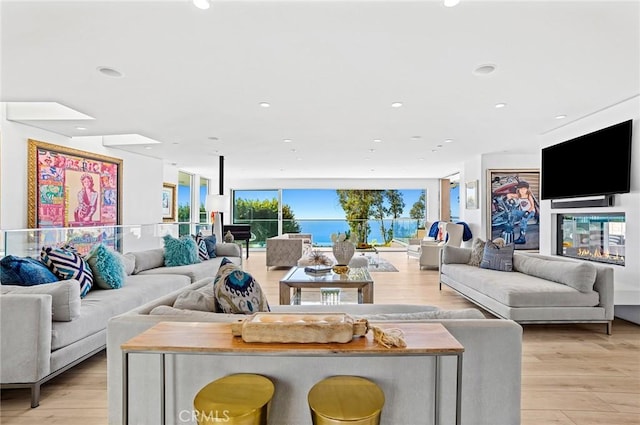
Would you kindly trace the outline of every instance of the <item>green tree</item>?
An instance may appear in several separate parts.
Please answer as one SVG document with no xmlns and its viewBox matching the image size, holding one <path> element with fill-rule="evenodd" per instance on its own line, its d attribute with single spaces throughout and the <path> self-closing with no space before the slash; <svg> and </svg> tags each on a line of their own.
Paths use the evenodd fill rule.
<svg viewBox="0 0 640 425">
<path fill-rule="evenodd" d="M 274 198 L 267 200 L 245 199 L 239 198 L 235 200 L 234 215 L 234 222 L 239 224 L 246 223 L 251 224 L 251 231 L 256 237 L 256 242 L 265 242 L 267 238 L 278 235 L 278 200 Z M 295 216 L 289 205 L 284 204 L 282 208 L 283 212 L 283 233 L 300 233 L 300 226 L 295 219 Z"/>
<path fill-rule="evenodd" d="M 341 206 L 345 213 L 345 217 L 349 225 L 352 235 L 355 235 L 355 243 L 366 243 L 370 230 L 368 219 L 372 217 L 373 211 L 373 204 L 375 200 L 374 191 L 368 190 L 337 190 L 338 199 Z"/>
<path fill-rule="evenodd" d="M 389 243 L 393 240 L 394 234 L 394 230 L 397 219 L 400 218 L 404 210 L 405 205 L 402 193 L 397 190 L 386 190 L 384 194 L 389 206 L 388 205 L 387 212 L 391 216 L 392 220 L 390 229 L 387 232 L 385 239 L 385 244 Z M 386 234 L 382 233 L 384 235 Z"/>
<path fill-rule="evenodd" d="M 416 223 L 418 228 L 424 228 L 425 222 L 425 203 L 426 205 L 425 196 L 425 192 L 423 191 L 420 196 L 418 200 L 414 203 L 409 213 L 410 218 L 416 219 Z"/>
</svg>

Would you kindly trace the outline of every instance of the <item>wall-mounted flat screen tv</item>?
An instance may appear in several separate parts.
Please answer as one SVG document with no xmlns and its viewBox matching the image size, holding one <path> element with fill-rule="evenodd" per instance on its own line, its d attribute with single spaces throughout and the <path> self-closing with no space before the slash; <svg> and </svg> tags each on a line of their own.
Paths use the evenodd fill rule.
<svg viewBox="0 0 640 425">
<path fill-rule="evenodd" d="M 631 154 L 632 138 L 632 119 L 543 149 L 542 150 L 541 175 L 541 199 L 561 199 L 626 193 L 630 191 Z"/>
</svg>

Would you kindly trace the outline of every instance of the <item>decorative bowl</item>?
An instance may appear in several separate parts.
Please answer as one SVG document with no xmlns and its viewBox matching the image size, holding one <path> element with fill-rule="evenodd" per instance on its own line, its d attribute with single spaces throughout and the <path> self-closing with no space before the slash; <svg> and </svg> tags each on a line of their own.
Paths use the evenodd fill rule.
<svg viewBox="0 0 640 425">
<path fill-rule="evenodd" d="M 340 275 L 345 275 L 347 274 L 349 270 L 349 266 L 347 265 L 343 265 L 337 264 L 332 267 L 333 272 Z"/>
</svg>

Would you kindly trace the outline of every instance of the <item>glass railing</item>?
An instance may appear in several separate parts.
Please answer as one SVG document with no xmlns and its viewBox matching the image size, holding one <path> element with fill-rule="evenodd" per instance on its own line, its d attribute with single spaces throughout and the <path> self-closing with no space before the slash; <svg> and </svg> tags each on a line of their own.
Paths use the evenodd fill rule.
<svg viewBox="0 0 640 425">
<path fill-rule="evenodd" d="M 297 219 L 293 220 L 282 220 L 282 233 L 308 233 L 312 234 L 313 245 L 319 247 L 327 247 L 332 245 L 331 234 L 336 233 L 344 233 L 350 229 L 347 221 L 343 219 Z M 278 219 L 254 219 L 252 220 L 236 220 L 233 224 L 249 224 L 251 228 L 252 238 L 249 245 L 254 248 L 262 248 L 266 246 L 266 239 L 278 235 Z M 387 240 L 389 240 L 389 230 L 393 228 L 393 235 L 392 240 L 407 244 L 410 238 L 415 238 L 418 234 L 418 220 L 412 219 L 384 219 L 384 230 L 387 234 Z M 383 229 L 379 220 L 362 220 L 360 228 L 364 229 L 368 228 L 367 243 L 379 246 L 385 245 L 385 239 L 382 234 Z"/>
<path fill-rule="evenodd" d="M 97 243 L 102 243 L 122 253 L 164 247 L 162 238 L 166 233 L 178 238 L 180 227 L 184 227 L 194 234 L 201 230 L 204 234 L 210 233 L 210 225 L 198 223 L 158 223 L 156 224 L 58 228 L 48 228 L 9 230 L 2 231 L 3 244 L 1 248 L 0 256 L 8 255 L 38 257 L 43 247 L 48 246 L 55 246 L 72 245 L 80 254 L 86 254 Z"/>
</svg>

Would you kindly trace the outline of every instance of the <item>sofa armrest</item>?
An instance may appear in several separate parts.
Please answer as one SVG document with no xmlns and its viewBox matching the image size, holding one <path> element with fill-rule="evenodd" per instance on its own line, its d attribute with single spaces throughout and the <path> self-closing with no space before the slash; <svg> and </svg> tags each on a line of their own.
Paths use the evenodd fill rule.
<svg viewBox="0 0 640 425">
<path fill-rule="evenodd" d="M 598 267 L 597 265 L 596 270 L 597 270 L 596 277 L 594 284 L 594 290 L 599 293 L 599 306 L 604 307 L 605 311 L 605 318 L 608 320 L 614 320 L 614 271 L 612 267 Z"/>
<path fill-rule="evenodd" d="M 30 383 L 38 381 L 50 373 L 50 364 L 52 329 L 52 296 L 43 294 L 5 294 L 0 297 L 0 380 L 2 384 L 15 383 Z"/>
</svg>

